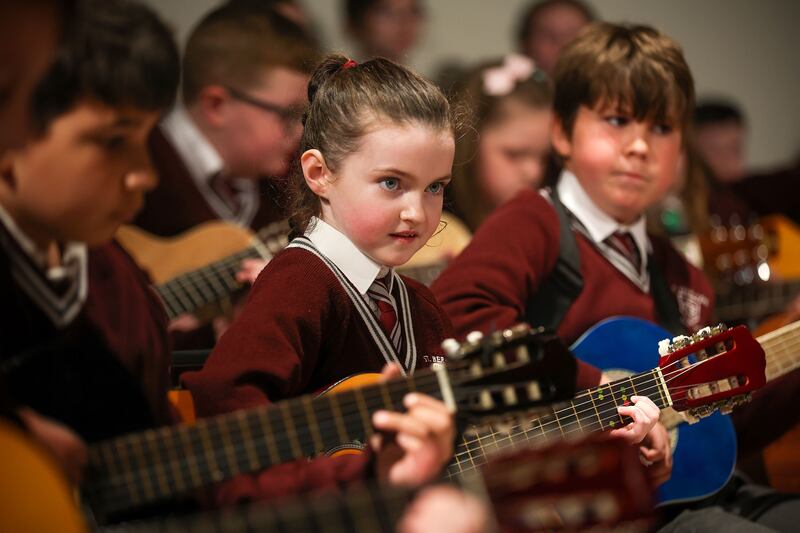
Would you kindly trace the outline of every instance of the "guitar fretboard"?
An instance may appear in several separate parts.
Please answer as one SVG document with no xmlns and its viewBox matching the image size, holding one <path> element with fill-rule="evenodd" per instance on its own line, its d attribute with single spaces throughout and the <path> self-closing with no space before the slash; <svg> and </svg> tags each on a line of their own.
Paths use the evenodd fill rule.
<svg viewBox="0 0 800 533">
<path fill-rule="evenodd" d="M 529 446 L 533 443 L 546 442 L 554 438 L 566 438 L 586 433 L 613 429 L 623 427 L 627 423 L 618 412 L 618 407 L 629 404 L 631 395 L 648 396 L 661 410 L 673 405 L 660 368 L 648 372 L 636 375 L 578 393 L 573 400 L 557 404 L 549 409 L 545 414 L 535 417 L 526 424 L 514 426 L 507 431 L 496 431 L 480 432 L 464 438 L 455 455 L 455 461 L 447 468 L 448 476 L 455 477 L 467 472 L 471 472 L 487 463 L 487 455 L 505 450 L 512 450 L 521 445 Z"/>
<path fill-rule="evenodd" d="M 800 292 L 800 281 L 786 281 L 788 282 L 759 283 L 719 290 L 716 297 L 715 310 L 717 318 L 722 321 L 728 322 L 750 318 L 758 318 L 783 311 L 786 307 Z"/>
<path fill-rule="evenodd" d="M 242 261 L 246 259 L 270 259 L 288 244 L 288 223 L 284 221 L 272 224 L 260 231 L 253 241 L 253 245 L 243 250 L 201 268 L 187 272 L 155 287 L 156 291 L 164 303 L 168 316 L 172 319 L 182 314 L 191 313 L 220 301 L 244 287 L 236 278 L 236 274 L 241 268 Z"/>
<path fill-rule="evenodd" d="M 192 426 L 168 427 L 125 436 L 91 446 L 88 479 L 84 487 L 84 495 L 94 511 L 102 516 L 165 499 L 245 473 L 259 471 L 270 466 L 310 456 L 352 441 L 363 441 L 372 434 L 371 413 L 379 409 L 402 410 L 402 399 L 408 392 L 419 391 L 439 398 L 443 397 L 436 372 L 425 372 L 415 377 L 348 390 L 315 398 L 305 396 L 267 406 L 201 420 Z"/>
<path fill-rule="evenodd" d="M 795 369 L 800 367 L 800 322 L 795 322 L 761 336 L 756 339 L 764 349 L 767 362 L 765 372 L 767 381 L 771 381 Z"/>
</svg>

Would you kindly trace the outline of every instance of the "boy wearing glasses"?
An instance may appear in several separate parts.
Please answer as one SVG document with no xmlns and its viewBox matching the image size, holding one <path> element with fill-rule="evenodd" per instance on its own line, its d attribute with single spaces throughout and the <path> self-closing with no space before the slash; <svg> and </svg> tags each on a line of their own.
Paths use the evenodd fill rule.
<svg viewBox="0 0 800 533">
<path fill-rule="evenodd" d="M 285 175 L 291 155 L 295 151 L 301 132 L 300 117 L 305 101 L 305 90 L 316 55 L 314 44 L 301 28 L 268 8 L 242 7 L 227 5 L 211 12 L 200 22 L 189 37 L 183 57 L 183 105 L 176 108 L 162 121 L 150 140 L 151 156 L 161 179 L 160 187 L 147 196 L 145 207 L 135 221 L 136 225 L 156 235 L 173 236 L 206 221 L 221 219 L 257 229 L 282 218 L 279 186 L 272 180 L 256 179 Z"/>
</svg>

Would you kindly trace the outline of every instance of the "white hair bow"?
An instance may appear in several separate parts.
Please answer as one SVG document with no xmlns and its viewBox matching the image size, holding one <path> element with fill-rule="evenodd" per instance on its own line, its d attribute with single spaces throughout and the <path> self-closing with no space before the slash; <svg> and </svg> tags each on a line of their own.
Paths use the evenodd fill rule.
<svg viewBox="0 0 800 533">
<path fill-rule="evenodd" d="M 511 54 L 506 56 L 502 64 L 499 66 L 487 69 L 482 73 L 483 83 L 483 87 L 485 94 L 492 96 L 503 96 L 508 94 L 513 90 L 516 83 L 526 79 L 532 75 L 536 69 L 534 62 L 526 56 L 519 54 Z"/>
</svg>

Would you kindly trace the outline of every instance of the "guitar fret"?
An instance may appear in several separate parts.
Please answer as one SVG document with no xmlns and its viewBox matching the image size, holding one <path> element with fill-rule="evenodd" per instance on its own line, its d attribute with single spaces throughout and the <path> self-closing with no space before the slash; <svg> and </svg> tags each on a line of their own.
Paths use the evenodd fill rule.
<svg viewBox="0 0 800 533">
<path fill-rule="evenodd" d="M 169 461 L 169 465 L 171 466 L 172 474 L 177 490 L 183 492 L 188 490 L 183 474 L 180 467 L 180 463 L 176 454 L 177 443 L 174 431 L 164 431 L 162 437 Z"/>
<path fill-rule="evenodd" d="M 189 435 L 190 427 L 178 427 L 176 433 L 180 441 L 186 452 L 183 456 L 188 467 L 190 476 L 194 486 L 201 486 L 203 483 L 203 478 L 199 470 L 199 465 L 197 459 L 197 454 L 195 454 Z"/>
<path fill-rule="evenodd" d="M 165 472 L 163 459 L 157 447 L 157 443 L 155 431 L 148 431 L 143 434 L 143 439 L 145 443 L 150 449 L 152 456 L 154 460 L 150 463 L 155 470 L 158 489 L 162 495 L 170 493 L 170 488 L 168 480 L 168 477 Z"/>
<path fill-rule="evenodd" d="M 116 456 L 120 458 L 123 466 L 125 482 L 124 486 L 119 486 L 118 488 L 125 491 L 133 501 L 137 504 L 143 500 L 137 488 L 139 487 L 134 483 L 133 476 L 133 471 L 129 454 L 125 446 L 125 441 L 122 439 L 117 439 L 116 442 L 117 452 Z"/>
<path fill-rule="evenodd" d="M 342 414 L 336 394 L 330 394 L 325 397 L 328 401 L 332 411 L 338 436 L 339 436 L 340 442 L 346 442 L 352 440 L 345 428 Z"/>
<path fill-rule="evenodd" d="M 140 479 L 145 498 L 149 501 L 155 498 L 155 491 L 151 477 L 150 470 L 147 468 L 149 464 L 139 438 L 133 438 L 129 440 L 129 444 L 133 452 L 133 457 L 137 463 L 137 468 L 136 470 L 139 474 Z"/>
<path fill-rule="evenodd" d="M 254 444 L 254 439 L 248 423 L 248 417 L 246 411 L 236 411 L 235 418 L 238 424 L 243 438 L 245 449 L 250 466 L 250 470 L 254 472 L 261 468 L 257 453 Z"/>
<path fill-rule="evenodd" d="M 181 314 L 182 310 L 180 305 L 170 293 L 168 287 L 162 286 L 156 287 L 156 291 L 166 308 L 169 318 L 173 318 Z"/>
<path fill-rule="evenodd" d="M 222 448 L 229 467 L 229 471 L 231 475 L 236 475 L 241 472 L 235 451 L 234 445 L 231 439 L 230 427 L 227 423 L 227 417 L 219 417 L 214 421 L 215 427 L 215 433 L 220 436 L 223 444 Z"/>
<path fill-rule="evenodd" d="M 305 412 L 307 421 L 307 427 L 311 434 L 314 445 L 314 452 L 324 451 L 325 447 L 321 435 L 320 426 L 314 411 L 314 406 L 311 400 L 308 396 L 302 396 L 300 400 L 305 408 Z"/>
<path fill-rule="evenodd" d="M 615 395 L 612 387 L 612 383 L 608 383 L 607 386 L 609 394 L 611 395 L 614 412 L 619 419 L 619 425 L 624 427 L 624 421 L 621 415 L 618 415 L 617 407 L 620 405 Z M 616 420 L 612 420 L 609 424 L 614 429 L 618 424 Z"/>
<path fill-rule="evenodd" d="M 364 442 L 366 442 L 368 437 L 371 435 L 372 431 L 371 418 L 365 404 L 365 400 L 361 388 L 357 388 L 352 391 L 354 395 L 360 416 L 362 425 L 364 430 Z"/>
<path fill-rule="evenodd" d="M 594 399 L 594 398 L 590 391 L 583 393 L 582 397 L 583 396 L 588 397 L 591 402 L 593 411 L 596 418 L 596 422 L 600 431 L 603 427 L 603 421 Z"/>
<path fill-rule="evenodd" d="M 191 301 L 183 290 L 179 290 L 173 287 L 171 289 L 177 300 L 180 303 L 184 310 L 184 312 L 196 308 L 196 305 Z"/>
<path fill-rule="evenodd" d="M 391 398 L 389 392 L 387 383 L 380 383 L 378 386 L 380 391 L 383 402 L 383 407 L 387 410 L 391 411 L 395 411 L 394 403 Z"/>
<path fill-rule="evenodd" d="M 281 402 L 278 408 L 283 416 L 284 423 L 293 455 L 298 458 L 304 455 L 298 439 L 297 427 L 295 424 L 289 411 L 290 407 L 290 402 Z"/>
<path fill-rule="evenodd" d="M 269 418 L 269 414 L 267 409 L 258 409 L 256 413 L 263 429 L 263 433 L 266 437 L 266 443 L 272 465 L 276 465 L 281 463 L 281 459 L 277 449 L 277 445 L 274 434 L 272 424 Z"/>
<path fill-rule="evenodd" d="M 197 430 L 200 437 L 200 442 L 204 457 L 206 461 L 209 475 L 212 480 L 217 481 L 223 477 L 223 473 L 218 464 L 214 452 L 214 448 L 209 430 L 207 424 L 202 422 L 194 426 Z"/>
</svg>

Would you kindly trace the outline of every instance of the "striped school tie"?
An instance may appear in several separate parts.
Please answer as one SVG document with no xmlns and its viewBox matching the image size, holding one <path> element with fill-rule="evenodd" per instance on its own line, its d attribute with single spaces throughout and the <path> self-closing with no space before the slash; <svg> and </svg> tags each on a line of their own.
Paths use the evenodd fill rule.
<svg viewBox="0 0 800 533">
<path fill-rule="evenodd" d="M 608 237 L 605 242 L 624 257 L 634 268 L 638 274 L 641 270 L 641 258 L 639 249 L 633 237 L 629 232 L 617 231 Z"/>
<path fill-rule="evenodd" d="M 397 353 L 401 353 L 401 347 L 402 341 L 400 324 L 398 318 L 396 303 L 394 298 L 389 291 L 385 279 L 376 279 L 368 290 L 368 294 L 377 305 L 379 312 L 378 318 L 382 328 L 392 343 Z"/>
</svg>

